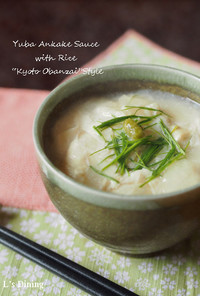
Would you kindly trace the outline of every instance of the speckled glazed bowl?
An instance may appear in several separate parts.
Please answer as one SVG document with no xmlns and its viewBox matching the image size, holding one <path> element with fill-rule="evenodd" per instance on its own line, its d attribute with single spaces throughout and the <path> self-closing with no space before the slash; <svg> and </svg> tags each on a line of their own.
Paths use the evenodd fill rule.
<svg viewBox="0 0 200 296">
<path fill-rule="evenodd" d="M 34 124 L 34 142 L 43 181 L 47 191 L 52 201 L 64 218 L 83 234 L 94 241 L 115 251 L 127 254 L 149 254 L 169 247 L 188 237 L 195 230 L 200 226 L 200 184 L 184 190 L 172 193 L 146 196 L 131 196 L 114 194 L 93 189 L 77 182 L 63 173 L 50 161 L 44 148 L 44 143 L 52 122 L 56 120 L 57 109 L 70 108 L 70 102 L 80 98 L 80 99 L 94 95 L 111 94 L 132 91 L 145 88 L 157 89 L 170 92 L 184 97 L 188 97 L 200 103 L 200 79 L 190 74 L 171 68 L 149 65 L 137 65 L 123 65 L 103 68 L 104 73 L 95 76 L 81 75 L 71 78 L 60 85 L 48 95 L 37 112 Z"/>
</svg>

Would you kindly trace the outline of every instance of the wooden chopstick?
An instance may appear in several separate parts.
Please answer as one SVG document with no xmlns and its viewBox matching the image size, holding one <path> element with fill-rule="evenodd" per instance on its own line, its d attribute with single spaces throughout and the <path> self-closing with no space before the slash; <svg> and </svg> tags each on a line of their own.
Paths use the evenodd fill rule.
<svg viewBox="0 0 200 296">
<path fill-rule="evenodd" d="M 93 296 L 138 296 L 138 295 L 99 275 L 72 261 L 32 241 L 4 227 L 0 227 L 0 243 L 11 249 L 34 262 L 67 281 Z"/>
</svg>

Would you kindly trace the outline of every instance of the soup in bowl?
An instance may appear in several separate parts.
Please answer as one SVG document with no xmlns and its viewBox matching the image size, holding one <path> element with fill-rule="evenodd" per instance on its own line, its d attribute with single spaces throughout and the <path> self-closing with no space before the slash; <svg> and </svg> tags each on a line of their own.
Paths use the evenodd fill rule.
<svg viewBox="0 0 200 296">
<path fill-rule="evenodd" d="M 94 76 L 80 75 L 63 83 L 53 90 L 43 103 L 37 113 L 34 125 L 34 141 L 42 178 L 45 186 L 53 203 L 67 221 L 89 238 L 115 251 L 130 254 L 146 254 L 165 249 L 186 238 L 200 225 L 200 82 L 199 77 L 174 69 L 160 66 L 142 65 L 123 65 L 104 68 L 103 74 Z"/>
</svg>

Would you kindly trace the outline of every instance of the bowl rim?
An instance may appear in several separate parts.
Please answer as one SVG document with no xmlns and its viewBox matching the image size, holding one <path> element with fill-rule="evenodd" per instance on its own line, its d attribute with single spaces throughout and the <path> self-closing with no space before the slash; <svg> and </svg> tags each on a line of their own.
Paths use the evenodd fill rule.
<svg viewBox="0 0 200 296">
<path fill-rule="evenodd" d="M 75 196 L 78 198 L 93 204 L 97 204 L 103 206 L 112 204 L 111 205 L 118 208 L 128 208 L 129 205 L 136 202 L 142 203 L 147 202 L 155 202 L 159 200 L 164 200 L 176 196 L 180 196 L 187 193 L 200 188 L 200 182 L 194 185 L 183 189 L 166 193 L 137 195 L 128 195 L 104 191 L 90 187 L 84 184 L 78 182 L 61 171 L 50 161 L 43 149 L 41 145 L 39 137 L 37 132 L 38 128 L 38 122 L 40 118 L 42 112 L 46 105 L 49 100 L 64 88 L 73 81 L 81 79 L 86 75 L 84 74 L 80 74 L 75 76 L 71 77 L 63 82 L 53 89 L 43 101 L 39 107 L 36 113 L 33 124 L 33 140 L 36 152 L 36 153 L 42 161 L 44 165 L 45 169 L 44 173 L 46 174 L 48 169 L 61 183 L 63 181 L 67 188 L 68 189 L 73 188 L 71 193 L 73 196 L 73 191 L 76 190 L 82 193 L 82 196 Z M 127 64 L 113 65 L 100 68 L 106 70 L 113 70 L 117 68 L 138 68 L 157 70 L 169 71 L 175 73 L 196 79 L 200 82 L 200 77 L 191 73 L 175 68 L 166 66 L 150 64 L 135 64 Z M 120 203 L 117 206 L 116 203 Z"/>
</svg>

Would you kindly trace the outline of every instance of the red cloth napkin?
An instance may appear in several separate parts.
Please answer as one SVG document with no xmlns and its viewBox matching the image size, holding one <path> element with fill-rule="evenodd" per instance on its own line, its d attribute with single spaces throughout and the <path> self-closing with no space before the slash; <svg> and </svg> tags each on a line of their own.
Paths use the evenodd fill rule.
<svg viewBox="0 0 200 296">
<path fill-rule="evenodd" d="M 34 117 L 39 106 L 48 93 L 47 91 L 41 91 L 17 89 L 10 89 L 0 88 L 0 172 L 0 205 L 11 206 L 29 209 L 36 209 L 50 211 L 56 211 L 48 196 L 41 181 L 38 169 L 32 138 L 32 130 Z"/>
</svg>

